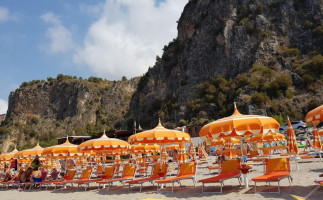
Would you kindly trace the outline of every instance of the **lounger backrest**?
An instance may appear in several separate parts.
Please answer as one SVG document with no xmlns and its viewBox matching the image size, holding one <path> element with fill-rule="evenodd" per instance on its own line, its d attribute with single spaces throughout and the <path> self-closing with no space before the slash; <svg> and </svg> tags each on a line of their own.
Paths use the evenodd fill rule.
<svg viewBox="0 0 323 200">
<path fill-rule="evenodd" d="M 123 173 L 123 177 L 130 176 L 134 176 L 136 169 L 136 165 L 129 164 L 125 164 L 124 167 Z"/>
<path fill-rule="evenodd" d="M 222 161 L 221 164 L 221 174 L 225 173 L 240 172 L 239 168 L 240 162 L 240 160 L 229 160 L 227 161 Z"/>
<path fill-rule="evenodd" d="M 250 154 L 250 156 L 257 156 L 258 155 L 258 151 L 251 151 Z"/>
<path fill-rule="evenodd" d="M 161 162 L 159 162 L 155 164 L 154 167 L 152 175 L 152 177 L 157 177 L 155 176 L 159 177 L 159 173 L 163 173 L 166 177 L 167 172 L 168 164 L 164 163 L 162 163 L 162 168 L 161 170 L 160 163 Z"/>
<path fill-rule="evenodd" d="M 193 173 L 193 176 L 196 172 L 196 163 L 194 162 L 190 162 L 192 163 L 181 163 L 179 167 L 179 171 L 178 176 L 187 175 L 192 175 Z"/>
<path fill-rule="evenodd" d="M 69 170 L 65 176 L 63 178 L 66 180 L 72 180 L 74 178 L 76 171 L 77 170 Z"/>
<path fill-rule="evenodd" d="M 115 165 L 111 167 L 106 167 L 104 174 L 102 177 L 102 178 L 107 179 L 113 178 L 115 171 L 115 167 L 116 169 Z"/>
<path fill-rule="evenodd" d="M 275 158 L 271 159 L 266 159 L 265 162 L 266 170 L 265 172 L 266 174 L 274 172 L 279 172 L 286 171 L 290 172 L 290 165 L 289 158 Z"/>
<path fill-rule="evenodd" d="M 103 165 L 99 165 L 97 168 L 97 172 L 95 173 L 99 174 L 102 174 L 104 171 L 104 166 Z"/>
<path fill-rule="evenodd" d="M 88 167 L 87 169 L 83 170 L 82 174 L 80 178 L 80 180 L 85 180 L 86 178 L 86 180 L 90 178 L 92 171 L 92 167 Z"/>
</svg>

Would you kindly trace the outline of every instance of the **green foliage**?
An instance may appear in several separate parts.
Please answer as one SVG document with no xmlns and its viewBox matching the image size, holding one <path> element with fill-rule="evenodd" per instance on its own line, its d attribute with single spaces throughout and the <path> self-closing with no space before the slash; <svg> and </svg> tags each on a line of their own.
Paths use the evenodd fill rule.
<svg viewBox="0 0 323 200">
<path fill-rule="evenodd" d="M 126 76 L 122 76 L 122 81 L 127 81 L 127 77 Z"/>
<path fill-rule="evenodd" d="M 88 79 L 89 82 L 98 83 L 102 83 L 103 81 L 103 79 L 102 78 L 90 76 Z"/>
<path fill-rule="evenodd" d="M 259 33 L 259 38 L 263 39 L 270 36 L 272 33 L 272 31 L 271 30 L 267 30 Z"/>
<path fill-rule="evenodd" d="M 143 89 L 147 84 L 149 80 L 149 74 L 148 72 L 144 74 L 139 81 L 137 88 L 138 91 L 142 91 Z"/>
<path fill-rule="evenodd" d="M 244 18 L 240 20 L 239 25 L 244 25 L 248 20 L 248 18 Z"/>
<path fill-rule="evenodd" d="M 4 126 L 2 127 L 0 127 L 0 135 L 10 134 L 8 133 L 10 133 L 10 129 Z"/>
<path fill-rule="evenodd" d="M 30 123 L 37 125 L 39 122 L 39 118 L 36 116 L 32 116 L 30 121 L 32 122 Z"/>
<path fill-rule="evenodd" d="M 156 55 L 156 62 L 159 62 L 161 58 L 160 59 L 159 55 Z"/>
<path fill-rule="evenodd" d="M 61 81 L 68 80 L 77 79 L 77 78 L 75 75 L 74 77 L 70 75 L 68 75 L 58 74 L 56 79 L 61 82 Z"/>
<path fill-rule="evenodd" d="M 261 65 L 253 65 L 253 67 L 248 71 L 254 76 L 261 76 L 267 78 L 269 80 L 275 75 L 275 71 L 265 66 Z"/>
<path fill-rule="evenodd" d="M 271 82 L 270 83 L 267 89 L 267 94 L 272 98 L 277 98 L 281 96 L 286 96 L 286 92 L 289 87 L 293 85 L 292 78 L 287 74 L 280 74 L 280 75 L 276 77 L 276 79 Z M 290 97 L 290 94 L 289 95 Z"/>
<path fill-rule="evenodd" d="M 312 76 L 308 74 L 304 74 L 302 77 L 303 83 L 305 86 L 308 86 L 313 83 L 314 80 Z"/>
<path fill-rule="evenodd" d="M 266 105 L 266 102 L 270 100 L 268 96 L 264 93 L 261 93 L 257 92 L 253 94 L 251 98 L 251 101 L 257 105 L 257 106 L 262 107 Z"/>
<path fill-rule="evenodd" d="M 313 31 L 313 33 L 319 36 L 323 36 L 323 26 L 320 26 L 316 27 Z"/>
<path fill-rule="evenodd" d="M 248 22 L 246 25 L 246 32 L 250 34 L 253 34 L 251 33 L 255 32 L 255 26 L 253 22 Z"/>
<path fill-rule="evenodd" d="M 277 121 L 281 126 L 286 124 L 287 120 L 288 119 L 284 119 L 281 115 L 272 115 L 271 117 L 275 119 L 276 121 L 277 119 Z"/>
<path fill-rule="evenodd" d="M 178 125 L 179 127 L 186 126 L 187 125 L 187 121 L 183 119 L 181 119 L 180 121 L 179 119 Z"/>
<path fill-rule="evenodd" d="M 280 53 L 284 56 L 288 57 L 295 56 L 299 56 L 301 53 L 299 49 L 297 48 L 290 48 L 286 46 L 284 46 L 280 48 Z"/>
<path fill-rule="evenodd" d="M 95 124 L 91 123 L 93 124 L 88 124 L 86 127 L 86 131 L 87 135 L 93 136 L 97 136 L 97 134 L 104 131 L 104 127 L 102 125 L 98 124 Z"/>
<path fill-rule="evenodd" d="M 256 8 L 255 10 L 257 14 L 262 14 L 264 10 L 264 5 L 261 3 L 259 3 L 256 7 Z"/>
</svg>

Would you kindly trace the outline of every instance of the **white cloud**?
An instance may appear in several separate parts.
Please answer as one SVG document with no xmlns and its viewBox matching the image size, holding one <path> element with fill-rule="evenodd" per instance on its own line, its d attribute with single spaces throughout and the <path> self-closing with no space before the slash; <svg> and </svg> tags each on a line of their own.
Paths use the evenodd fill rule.
<svg viewBox="0 0 323 200">
<path fill-rule="evenodd" d="M 8 104 L 7 101 L 6 101 L 2 99 L 0 99 L 0 114 L 6 114 L 8 108 Z"/>
<path fill-rule="evenodd" d="M 176 37 L 177 31 L 176 29 L 177 25 L 176 21 L 178 20 L 187 0 L 169 0 L 162 2 L 156 8 L 154 0 L 107 0 L 100 15 L 98 20 L 91 25 L 81 48 L 76 51 L 73 58 L 75 63 L 89 67 L 99 75 L 111 79 L 119 79 L 124 75 L 131 77 L 143 74 L 151 66 L 155 63 L 155 55 L 162 55 L 162 48 L 170 41 Z"/>
<path fill-rule="evenodd" d="M 46 35 L 50 42 L 49 48 L 49 52 L 53 53 L 57 53 L 66 52 L 75 48 L 72 37 L 72 33 L 62 24 L 60 19 L 57 16 L 50 12 L 47 13 L 41 16 L 42 20 L 52 26 L 47 29 Z"/>
<path fill-rule="evenodd" d="M 3 22 L 12 21 L 10 20 L 15 21 L 17 21 L 18 20 L 16 16 L 10 13 L 8 9 L 4 7 L 0 6 L 0 23 Z"/>
</svg>

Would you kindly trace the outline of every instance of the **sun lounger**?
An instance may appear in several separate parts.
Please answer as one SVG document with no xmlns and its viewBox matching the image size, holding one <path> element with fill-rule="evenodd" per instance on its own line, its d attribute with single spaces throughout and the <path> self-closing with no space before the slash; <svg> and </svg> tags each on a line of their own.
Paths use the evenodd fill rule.
<svg viewBox="0 0 323 200">
<path fill-rule="evenodd" d="M 76 172 L 76 170 L 69 170 L 66 175 L 62 177 L 64 181 L 72 180 L 74 179 Z M 46 186 L 45 190 L 46 189 L 47 189 L 49 185 L 52 185 L 53 183 L 59 181 L 56 179 L 54 180 L 46 180 L 38 183 L 38 184 L 40 188 L 38 189 L 41 189 L 42 186 Z"/>
<path fill-rule="evenodd" d="M 296 196 L 297 195 L 292 195 L 290 196 L 296 200 L 306 200 L 314 193 L 323 186 L 323 180 L 318 180 L 320 181 L 315 181 L 316 184 L 318 184 L 313 190 L 304 197 Z"/>
<path fill-rule="evenodd" d="M 223 161 L 221 164 L 221 167 L 220 174 L 217 176 L 212 177 L 200 180 L 198 181 L 202 183 L 202 193 L 206 193 L 204 191 L 204 184 L 209 183 L 220 183 L 221 185 L 220 192 L 207 192 L 210 193 L 218 193 L 222 194 L 223 182 L 226 180 L 234 178 L 238 178 L 240 184 L 241 186 L 241 173 L 239 169 L 240 163 L 240 161 L 238 160 L 231 160 L 227 161 Z"/>
<path fill-rule="evenodd" d="M 144 178 L 129 181 L 125 182 L 129 184 L 128 192 L 130 189 L 131 185 L 138 184 L 140 184 L 140 192 L 142 191 L 142 187 L 143 183 L 148 182 L 154 183 L 153 182 L 153 181 L 161 179 L 166 177 L 167 173 L 168 164 L 162 164 L 162 169 L 161 169 L 160 165 L 161 167 L 160 163 L 156 163 L 153 168 L 152 173 L 150 177 Z"/>
<path fill-rule="evenodd" d="M 100 187 L 102 184 L 104 189 L 107 184 L 108 186 L 108 190 L 109 190 L 113 183 L 116 182 L 120 181 L 120 182 L 124 183 L 124 181 L 131 180 L 134 178 L 136 170 L 136 165 L 130 164 L 125 164 L 123 170 L 123 172 L 121 178 L 113 178 L 113 179 L 97 181 L 98 182 L 95 182 L 99 184 L 98 188 L 100 189 Z"/>
<path fill-rule="evenodd" d="M 289 180 L 290 185 L 291 185 L 292 177 L 291 179 L 290 172 L 290 159 L 288 158 L 276 158 L 272 159 L 266 159 L 265 162 L 265 174 L 251 179 L 255 182 L 255 193 L 257 193 L 256 187 L 256 183 L 259 182 L 277 182 L 278 184 L 278 192 L 263 192 L 266 193 L 279 193 L 280 195 L 280 186 L 279 182 L 283 179 L 288 178 Z"/>
<path fill-rule="evenodd" d="M 63 186 L 65 188 L 67 184 L 75 184 L 73 183 L 77 184 L 79 182 L 77 181 L 82 181 L 90 179 L 92 172 L 92 167 L 88 167 L 87 169 L 83 170 L 83 171 L 79 179 L 66 180 L 53 182 L 54 186 L 55 184 L 55 188 L 56 190 L 57 186 Z"/>
<path fill-rule="evenodd" d="M 159 185 L 161 184 L 172 183 L 172 195 L 174 191 L 174 183 L 177 182 L 181 185 L 180 181 L 186 179 L 192 179 L 195 187 L 196 179 L 196 170 L 197 164 L 194 162 L 190 162 L 192 163 L 181 163 L 179 167 L 178 175 L 175 177 L 170 177 L 163 180 L 158 180 L 154 182 L 158 184 L 157 187 L 157 194 L 159 191 Z"/>
</svg>

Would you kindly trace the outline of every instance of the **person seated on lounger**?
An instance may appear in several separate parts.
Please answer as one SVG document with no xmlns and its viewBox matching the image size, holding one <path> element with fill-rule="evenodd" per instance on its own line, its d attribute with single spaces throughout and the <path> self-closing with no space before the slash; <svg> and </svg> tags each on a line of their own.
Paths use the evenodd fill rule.
<svg viewBox="0 0 323 200">
<path fill-rule="evenodd" d="M 12 180 L 12 176 L 9 168 L 8 168 L 5 173 L 4 178 L 2 181 L 3 182 L 8 182 L 8 181 Z"/>
<path fill-rule="evenodd" d="M 20 170 L 16 172 L 16 174 L 12 177 L 12 181 L 16 182 L 20 181 L 21 177 L 24 172 L 25 171 L 21 168 Z"/>
<path fill-rule="evenodd" d="M 59 173 L 56 168 L 53 168 L 50 174 L 51 175 L 49 175 L 47 180 L 56 180 L 58 176 Z"/>
<path fill-rule="evenodd" d="M 42 182 L 42 172 L 40 167 L 38 170 L 32 172 L 31 177 L 32 182 Z"/>
<path fill-rule="evenodd" d="M 31 176 L 33 171 L 31 167 L 29 167 L 21 176 L 20 182 L 22 183 L 29 182 L 30 182 L 32 178 Z"/>
</svg>

